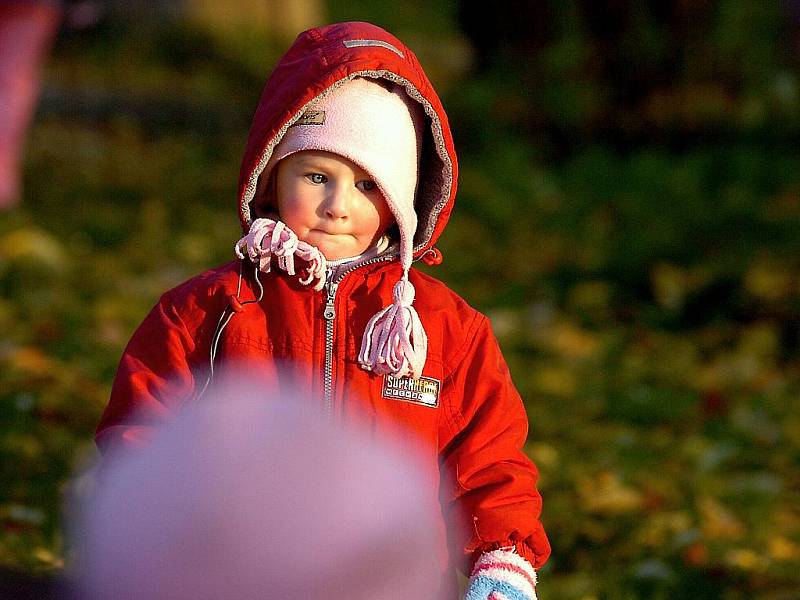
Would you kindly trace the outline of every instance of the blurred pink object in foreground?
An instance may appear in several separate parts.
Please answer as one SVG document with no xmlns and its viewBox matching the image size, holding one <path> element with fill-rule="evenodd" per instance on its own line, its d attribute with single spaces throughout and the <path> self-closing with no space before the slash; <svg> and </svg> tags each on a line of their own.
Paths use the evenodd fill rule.
<svg viewBox="0 0 800 600">
<path fill-rule="evenodd" d="M 423 509 L 432 505 L 415 473 L 416 458 L 408 446 L 403 449 L 376 444 L 353 431 L 336 428 L 305 410 L 303 401 L 292 393 L 279 400 L 254 394 L 251 387 L 217 390 L 177 416 L 175 421 L 155 433 L 149 446 L 106 458 L 93 500 L 84 503 L 75 538 L 83 571 L 80 598 L 146 599 L 151 600 L 272 598 L 306 600 L 436 599 L 440 576 L 433 546 L 434 518 Z"/>
<path fill-rule="evenodd" d="M 12 206 L 18 202 L 21 196 L 20 165 L 25 136 L 34 111 L 39 89 L 39 77 L 40 67 L 56 33 L 61 19 L 61 11 L 59 3 L 28 0 L 2 0 L 0 4 L 0 209 Z"/>
</svg>

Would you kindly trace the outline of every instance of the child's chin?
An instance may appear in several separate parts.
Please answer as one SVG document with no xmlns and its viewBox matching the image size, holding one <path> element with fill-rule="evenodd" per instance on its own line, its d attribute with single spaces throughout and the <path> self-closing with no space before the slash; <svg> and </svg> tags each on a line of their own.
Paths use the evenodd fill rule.
<svg viewBox="0 0 800 600">
<path fill-rule="evenodd" d="M 328 236 L 324 235 L 316 236 L 312 239 L 307 240 L 310 244 L 317 247 L 327 260 L 332 261 L 348 258 L 361 254 L 366 249 L 359 249 L 356 244 L 348 243 L 346 241 L 342 242 L 330 238 L 334 238 L 337 236 Z"/>
<path fill-rule="evenodd" d="M 319 246 L 319 248 L 322 253 L 328 261 L 334 261 L 352 257 L 361 253 L 355 250 L 351 251 L 347 251 L 340 248 L 334 248 Z"/>
</svg>

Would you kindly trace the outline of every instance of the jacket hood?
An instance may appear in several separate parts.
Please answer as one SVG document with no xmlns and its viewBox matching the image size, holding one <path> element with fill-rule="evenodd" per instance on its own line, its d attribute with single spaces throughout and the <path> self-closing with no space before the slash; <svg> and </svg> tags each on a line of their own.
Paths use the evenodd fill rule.
<svg viewBox="0 0 800 600">
<path fill-rule="evenodd" d="M 301 33 L 277 64 L 265 86 L 253 119 L 240 172 L 238 191 L 240 221 L 246 233 L 254 217 L 253 202 L 259 178 L 274 150 L 290 126 L 302 116 L 309 104 L 355 77 L 385 79 L 402 85 L 409 97 L 418 102 L 427 117 L 420 157 L 419 180 L 415 202 L 418 224 L 414 239 L 414 256 L 420 256 L 435 243 L 445 226 L 454 203 L 457 185 L 457 160 L 448 120 L 440 100 L 413 52 L 397 38 L 379 27 L 365 22 L 345 22 L 312 29 Z"/>
</svg>

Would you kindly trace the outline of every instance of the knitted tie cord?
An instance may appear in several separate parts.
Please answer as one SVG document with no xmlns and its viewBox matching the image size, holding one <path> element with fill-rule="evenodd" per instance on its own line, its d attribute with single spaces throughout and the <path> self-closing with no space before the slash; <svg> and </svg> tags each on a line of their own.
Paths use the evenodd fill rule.
<svg viewBox="0 0 800 600">
<path fill-rule="evenodd" d="M 379 375 L 391 375 L 399 378 L 403 377 L 420 378 L 426 360 L 428 340 L 418 314 L 413 305 L 415 290 L 408 278 L 408 268 L 404 266 L 403 276 L 393 287 L 393 303 L 382 309 L 369 320 L 363 335 L 358 360 L 362 367 Z M 295 256 L 307 263 L 307 275 L 298 279 L 304 285 L 311 285 L 314 290 L 319 291 L 325 286 L 327 261 L 318 248 L 298 239 L 296 234 L 282 222 L 260 217 L 253 222 L 248 233 L 235 244 L 235 255 L 241 259 L 249 258 L 261 272 L 270 273 L 273 256 L 279 268 L 291 275 L 296 275 Z"/>
</svg>

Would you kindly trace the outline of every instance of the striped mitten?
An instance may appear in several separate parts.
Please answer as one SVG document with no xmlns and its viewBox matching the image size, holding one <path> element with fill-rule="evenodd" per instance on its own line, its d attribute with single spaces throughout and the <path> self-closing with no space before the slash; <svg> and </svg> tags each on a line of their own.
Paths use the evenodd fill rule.
<svg viewBox="0 0 800 600">
<path fill-rule="evenodd" d="M 535 588 L 536 582 L 536 572 L 529 562 L 515 552 L 501 549 L 483 553 L 477 562 L 470 577 L 468 589 L 464 600 L 536 600 Z"/>
</svg>

